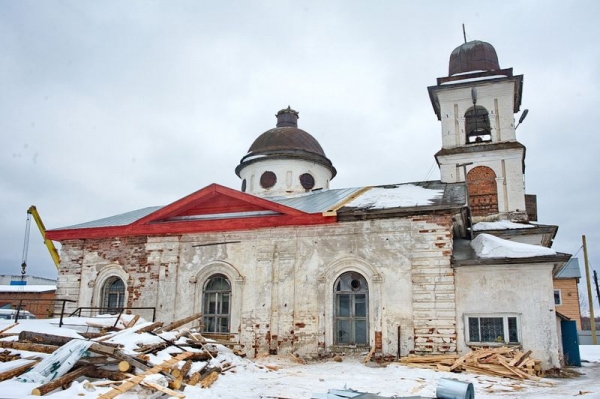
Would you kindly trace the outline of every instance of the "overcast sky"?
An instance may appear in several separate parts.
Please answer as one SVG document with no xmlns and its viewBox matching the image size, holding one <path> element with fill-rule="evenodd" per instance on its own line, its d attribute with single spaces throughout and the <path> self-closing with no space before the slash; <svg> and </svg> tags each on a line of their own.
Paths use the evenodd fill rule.
<svg viewBox="0 0 600 399">
<path fill-rule="evenodd" d="M 20 274 L 27 207 L 36 205 L 48 229 L 62 227 L 154 205 L 166 205 L 213 182 L 239 190 L 240 181 L 233 171 L 257 135 L 275 126 L 275 112 L 289 105 L 300 112 L 299 127 L 314 135 L 339 172 L 330 185 L 335 188 L 440 179 L 434 155 L 441 147 L 440 127 L 428 97 L 427 87 L 436 84 L 436 78 L 448 75 L 449 53 L 463 42 L 462 23 L 466 25 L 467 39 L 487 41 L 495 47 L 502 68 L 514 67 L 514 74 L 524 74 L 523 107 L 531 111 L 517 132 L 519 141 L 526 146 L 526 193 L 537 194 L 539 223 L 560 225 L 554 249 L 579 256 L 582 264 L 581 235 L 586 234 L 591 265 L 600 272 L 598 133 L 597 120 L 600 95 L 599 1 L 466 1 L 460 2 L 364 1 L 0 1 L 0 274 Z M 56 270 L 36 228 L 32 226 L 27 273 L 55 279 Z"/>
</svg>

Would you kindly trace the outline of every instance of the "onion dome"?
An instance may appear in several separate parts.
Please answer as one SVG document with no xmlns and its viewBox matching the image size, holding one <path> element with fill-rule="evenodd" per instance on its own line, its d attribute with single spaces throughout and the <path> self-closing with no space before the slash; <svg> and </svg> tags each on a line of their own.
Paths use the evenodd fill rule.
<svg viewBox="0 0 600 399">
<path fill-rule="evenodd" d="M 332 179 L 337 173 L 331 162 L 326 156 L 321 146 L 315 138 L 304 130 L 298 128 L 297 121 L 299 117 L 299 113 L 289 107 L 276 113 L 277 121 L 276 127 L 265 132 L 258 137 L 250 147 L 247 154 L 241 159 L 240 163 L 236 168 L 236 174 L 240 177 L 240 171 L 249 164 L 267 159 L 300 159 L 320 164 L 330 170 Z"/>
<path fill-rule="evenodd" d="M 475 40 L 463 44 L 455 49 L 451 54 L 449 64 L 449 76 L 471 72 L 480 71 L 500 70 L 499 62 L 496 51 L 492 45 L 486 42 Z"/>
</svg>

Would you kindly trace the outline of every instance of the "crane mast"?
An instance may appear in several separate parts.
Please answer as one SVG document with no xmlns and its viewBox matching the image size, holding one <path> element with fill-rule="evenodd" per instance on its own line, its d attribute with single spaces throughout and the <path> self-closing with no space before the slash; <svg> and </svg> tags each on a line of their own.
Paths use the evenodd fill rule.
<svg viewBox="0 0 600 399">
<path fill-rule="evenodd" d="M 58 252 L 52 241 L 46 238 L 46 230 L 42 220 L 35 206 L 32 205 L 27 211 L 27 215 L 26 224 L 22 263 L 21 266 L 22 270 L 21 272 L 24 276 L 26 272 L 30 230 L 31 218 L 33 218 L 36 223 L 48 250 L 57 269 L 59 268 L 60 262 L 60 257 Z"/>
</svg>

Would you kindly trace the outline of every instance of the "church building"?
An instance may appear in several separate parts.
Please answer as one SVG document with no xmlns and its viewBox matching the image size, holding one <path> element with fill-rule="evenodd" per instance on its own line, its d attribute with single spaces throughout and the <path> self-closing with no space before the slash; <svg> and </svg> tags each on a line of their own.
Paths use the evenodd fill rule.
<svg viewBox="0 0 600 399">
<path fill-rule="evenodd" d="M 234 171 L 241 178 L 241 191 L 213 184 L 165 206 L 149 207 L 102 219 L 48 231 L 47 238 L 61 243 L 61 258 L 56 297 L 76 301 L 71 307 L 97 307 L 107 311 L 125 307 L 155 307 L 157 319 L 166 322 L 201 312 L 201 329 L 205 335 L 233 342 L 248 355 L 289 353 L 308 358 L 340 353 L 373 351 L 376 357 L 397 358 L 412 354 L 464 353 L 476 346 L 516 345 L 532 351 L 546 369 L 561 366 L 560 332 L 554 300 L 553 276 L 561 271 L 571 255 L 558 253 L 550 248 L 558 227 L 536 223 L 536 197 L 524 193 L 525 147 L 517 141 L 515 115 L 520 112 L 523 77 L 500 67 L 495 49 L 489 43 L 474 41 L 460 45 L 450 55 L 449 74 L 427 89 L 441 128 L 441 148 L 435 155 L 440 171 L 441 180 L 338 189 L 329 186 L 338 172 L 315 137 L 299 127 L 299 112 L 289 107 L 277 112 L 275 127 L 257 136 Z"/>
</svg>

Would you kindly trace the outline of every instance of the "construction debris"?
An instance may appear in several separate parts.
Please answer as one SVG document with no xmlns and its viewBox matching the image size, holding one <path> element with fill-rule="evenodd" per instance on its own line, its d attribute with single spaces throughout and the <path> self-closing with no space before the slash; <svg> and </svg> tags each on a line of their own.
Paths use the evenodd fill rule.
<svg viewBox="0 0 600 399">
<path fill-rule="evenodd" d="M 5 330 L 5 339 L 0 341 L 0 380 L 33 381 L 37 383 L 24 386 L 24 395 L 49 395 L 72 384 L 82 392 L 94 392 L 93 397 L 112 398 L 127 392 L 140 397 L 158 397 L 165 395 L 176 398 L 188 397 L 202 389 L 209 389 L 223 374 L 241 372 L 242 368 L 253 367 L 264 372 L 276 372 L 279 366 L 275 364 L 258 365 L 242 359 L 245 355 L 234 342 L 208 339 L 194 329 L 184 328 L 187 323 L 198 323 L 199 313 L 168 324 L 147 322 L 132 315 L 123 315 L 114 328 L 105 328 L 107 324 L 93 319 L 80 321 L 87 338 L 78 338 L 73 330 L 61 337 L 61 330 L 51 328 L 38 330 L 43 332 L 27 331 L 23 325 L 16 324 Z M 540 361 L 531 358 L 531 351 L 523 351 L 513 348 L 479 348 L 463 356 L 449 355 L 409 356 L 399 361 L 406 366 L 421 367 L 450 372 L 461 372 L 465 371 L 521 380 L 538 380 L 541 373 Z M 443 398 L 443 390 L 450 392 L 461 390 L 459 398 L 468 398 L 473 386 L 450 379 L 437 396 Z M 386 398 L 373 393 L 334 390 L 328 394 Z M 31 371 L 43 369 L 44 379 L 31 380 Z M 287 359 L 302 363 L 303 359 L 288 353 Z M 76 353 L 69 360 L 61 352 Z M 401 396 L 405 398 L 422 398 L 419 396 Z M 372 350 L 366 359 L 374 355 Z M 98 329 L 89 329 L 96 324 Z"/>
<path fill-rule="evenodd" d="M 219 375 L 236 367 L 226 360 L 216 361 L 220 349 L 229 350 L 206 339 L 199 333 L 184 329 L 175 332 L 175 329 L 200 318 L 201 314 L 197 314 L 175 321 L 164 327 L 162 322 L 151 323 L 140 320 L 139 316 L 132 316 L 130 320 L 120 320 L 120 327 L 106 328 L 105 324 L 89 321 L 85 322 L 86 329 L 97 327 L 98 332 L 84 332 L 89 339 L 68 337 L 31 331 L 22 331 L 12 334 L 17 341 L 0 341 L 0 360 L 3 364 L 0 381 L 16 377 L 20 382 L 36 382 L 40 384 L 31 391 L 32 395 L 42 396 L 68 385 L 78 379 L 86 378 L 95 382 L 86 381 L 82 388 L 89 391 L 106 390 L 97 397 L 108 399 L 136 388 L 164 394 L 178 398 L 185 398 L 183 391 L 187 385 L 208 388 L 218 379 Z M 16 350 L 40 353 L 40 357 L 21 358 L 21 354 L 10 350 Z M 107 385 L 112 387 L 106 392 Z M 159 381 L 153 377 L 161 377 Z"/>
<path fill-rule="evenodd" d="M 496 348 L 479 348 L 471 351 L 463 356 L 451 355 L 435 355 L 423 356 L 413 355 L 400 359 L 401 363 L 407 366 L 434 369 L 441 371 L 452 372 L 457 372 L 466 371 L 493 376 L 510 378 L 520 380 L 528 379 L 535 380 L 539 380 L 542 374 L 541 361 L 530 358 L 531 351 L 523 352 L 516 348 L 502 347 Z"/>
</svg>

